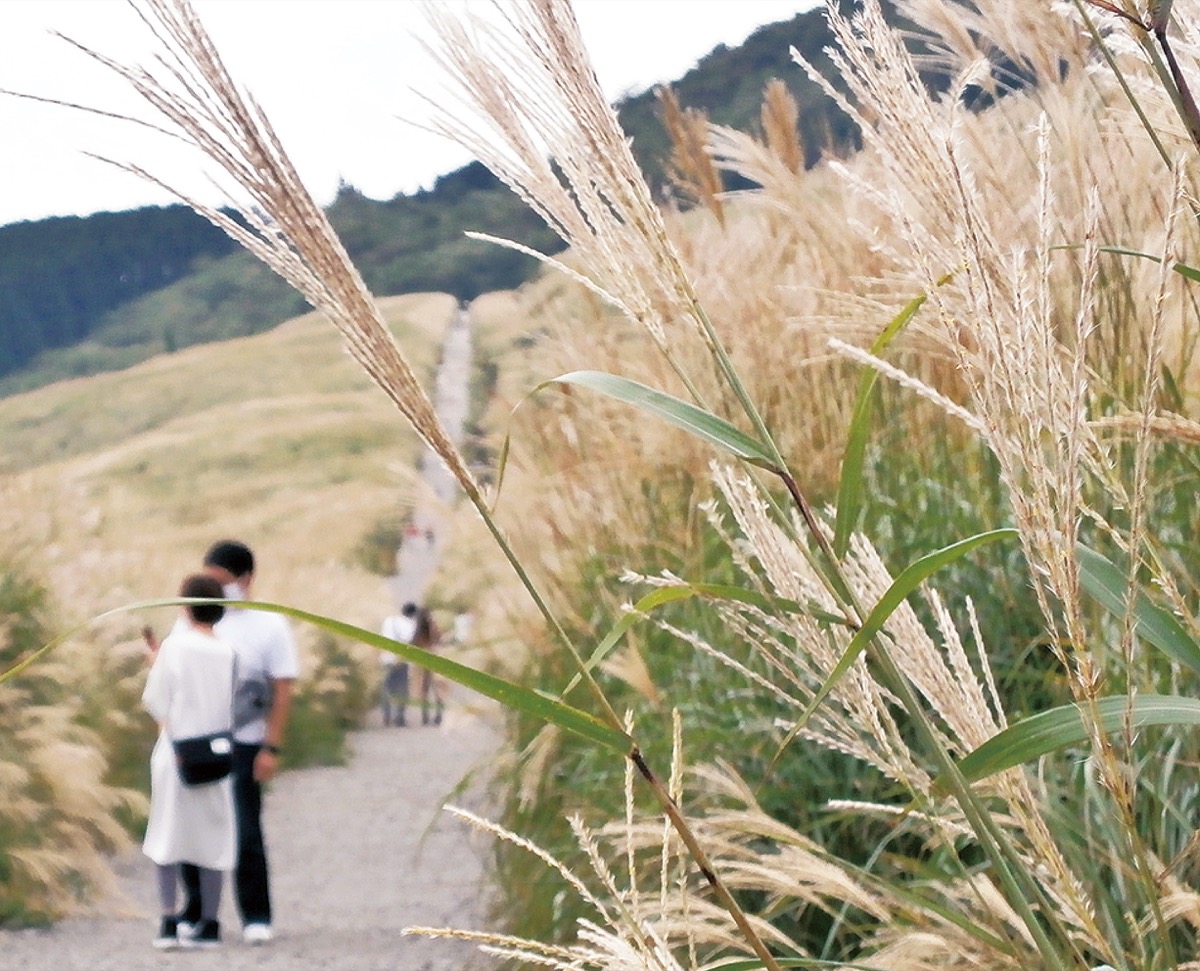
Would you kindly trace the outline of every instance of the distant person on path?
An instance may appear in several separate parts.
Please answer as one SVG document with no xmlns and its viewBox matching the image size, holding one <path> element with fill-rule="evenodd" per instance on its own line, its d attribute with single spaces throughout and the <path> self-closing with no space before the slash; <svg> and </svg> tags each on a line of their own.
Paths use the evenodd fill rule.
<svg viewBox="0 0 1200 971">
<path fill-rule="evenodd" d="M 440 681 L 428 668 L 420 668 L 421 679 L 420 698 L 422 725 L 441 725 L 444 706 Z M 422 607 L 417 611 L 416 629 L 411 642 L 416 646 L 431 652 L 435 651 L 441 639 L 441 634 L 428 608 Z"/>
<path fill-rule="evenodd" d="M 380 700 L 383 723 L 385 727 L 394 724 L 400 727 L 406 726 L 406 710 L 409 693 L 409 664 L 390 651 L 380 651 L 380 662 L 383 672 Z M 382 635 L 396 641 L 411 644 L 416 630 L 418 608 L 414 602 L 406 602 L 399 613 L 385 618 L 381 630 Z M 395 712 L 393 723 L 393 705 Z"/>
<path fill-rule="evenodd" d="M 155 948 L 216 947 L 220 939 L 218 916 L 224 873 L 235 865 L 235 828 L 231 778 L 196 786 L 185 786 L 180 778 L 172 740 L 225 731 L 231 727 L 234 680 L 234 651 L 213 633 L 226 608 L 218 604 L 196 604 L 183 607 L 181 621 L 159 646 L 149 630 L 145 634 L 153 660 L 141 700 L 161 728 L 151 756 L 151 800 L 143 851 L 156 865 L 161 918 Z M 180 935 L 177 913 L 177 883 L 183 862 L 196 872 L 198 890 L 195 921 L 187 933 Z M 222 599 L 224 595 L 220 582 L 209 575 L 187 576 L 178 592 L 181 597 Z"/>
<path fill-rule="evenodd" d="M 237 859 L 234 871 L 234 887 L 246 943 L 264 944 L 274 937 L 267 857 L 262 822 L 262 786 L 277 773 L 298 665 L 297 652 L 289 624 L 282 615 L 249 609 L 230 607 L 215 629 L 218 635 L 232 646 L 237 656 L 238 680 L 235 692 L 233 794 L 237 828 Z M 222 584 L 224 598 L 234 600 L 250 599 L 256 561 L 250 548 L 239 541 L 225 540 L 215 543 L 204 556 L 204 570 Z M 199 919 L 199 875 L 192 866 L 182 867 L 188 897 L 180 920 L 190 922 Z"/>
<path fill-rule="evenodd" d="M 460 610 L 454 617 L 452 632 L 452 643 L 457 647 L 464 647 L 469 643 L 474 625 L 474 617 L 468 610 Z"/>
</svg>

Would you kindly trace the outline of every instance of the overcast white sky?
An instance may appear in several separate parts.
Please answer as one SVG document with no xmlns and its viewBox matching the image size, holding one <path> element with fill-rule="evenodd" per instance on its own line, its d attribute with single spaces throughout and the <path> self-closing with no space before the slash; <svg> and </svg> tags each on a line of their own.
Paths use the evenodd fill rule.
<svg viewBox="0 0 1200 971">
<path fill-rule="evenodd" d="M 192 0 L 232 73 L 262 104 L 311 191 L 323 205 L 331 200 L 341 177 L 376 199 L 416 190 L 471 160 L 460 148 L 398 119 L 420 120 L 429 110 L 414 91 L 436 98 L 440 83 L 415 38 L 428 29 L 418 0 Z M 0 95 L 0 223 L 170 203 L 173 199 L 133 176 L 82 155 L 85 150 L 140 164 L 171 182 L 220 202 L 213 191 L 199 188 L 203 164 L 194 154 L 172 155 L 168 140 L 120 123 L 93 118 L 69 109 Z M 679 77 L 719 43 L 739 45 L 758 25 L 788 19 L 819 0 L 575 0 L 576 14 L 600 81 L 612 99 Z M 55 29 L 101 52 L 123 60 L 144 61 L 146 30 L 124 0 L 0 0 L 0 87 L 150 117 L 120 79 L 49 33 Z M 485 0 L 441 0 L 475 5 Z"/>
</svg>

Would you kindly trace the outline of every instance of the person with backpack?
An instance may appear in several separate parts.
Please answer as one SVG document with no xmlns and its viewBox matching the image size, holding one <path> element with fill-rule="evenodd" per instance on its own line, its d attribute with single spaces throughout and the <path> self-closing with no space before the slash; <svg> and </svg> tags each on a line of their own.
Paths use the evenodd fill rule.
<svg viewBox="0 0 1200 971">
<path fill-rule="evenodd" d="M 406 711 L 409 693 L 409 664 L 390 651 L 380 651 L 380 663 L 383 670 L 380 698 L 383 725 L 387 727 L 393 724 L 400 727 L 406 726 Z M 414 602 L 406 602 L 399 613 L 385 618 L 381 628 L 382 635 L 398 642 L 410 644 L 416 632 L 418 609 Z"/>
</svg>

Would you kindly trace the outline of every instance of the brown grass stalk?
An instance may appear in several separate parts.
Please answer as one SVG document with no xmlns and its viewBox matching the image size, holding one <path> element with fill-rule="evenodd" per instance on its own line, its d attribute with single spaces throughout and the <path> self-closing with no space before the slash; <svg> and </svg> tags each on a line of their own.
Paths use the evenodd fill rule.
<svg viewBox="0 0 1200 971">
<path fill-rule="evenodd" d="M 672 182 L 689 200 L 702 206 L 712 212 L 720 224 L 724 225 L 724 206 L 719 196 L 723 188 L 720 172 L 714 164 L 707 146 L 708 116 L 696 109 L 683 107 L 670 86 L 657 89 L 655 93 L 661 107 L 661 117 L 671 145 L 671 150 L 668 162 L 668 175 Z"/>
<path fill-rule="evenodd" d="M 187 0 L 145 0 L 141 18 L 158 40 L 163 52 L 154 68 L 128 66 L 78 44 L 83 51 L 125 79 L 163 118 L 168 130 L 217 164 L 243 201 L 237 204 L 241 221 L 174 188 L 164 180 L 138 166 L 122 161 L 105 160 L 163 187 L 218 226 L 287 281 L 338 328 L 349 352 L 469 493 L 476 488 L 471 474 L 438 418 L 432 404 L 323 211 L 315 204 L 260 106 L 236 84 Z"/>
</svg>

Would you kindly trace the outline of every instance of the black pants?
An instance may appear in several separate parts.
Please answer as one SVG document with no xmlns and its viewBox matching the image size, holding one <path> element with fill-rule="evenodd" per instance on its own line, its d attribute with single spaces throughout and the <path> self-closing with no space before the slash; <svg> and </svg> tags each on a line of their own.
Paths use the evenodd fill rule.
<svg viewBox="0 0 1200 971">
<path fill-rule="evenodd" d="M 394 724 L 401 726 L 406 725 L 406 709 L 409 691 L 409 665 L 405 662 L 398 662 L 385 669 L 384 678 L 381 688 L 381 705 L 383 724 L 387 726 Z"/>
<path fill-rule="evenodd" d="M 253 778 L 253 767 L 260 745 L 235 742 L 232 778 L 237 841 L 237 858 L 234 871 L 235 897 L 243 925 L 255 923 L 272 924 L 267 861 L 262 826 L 262 786 Z M 199 869 L 191 864 L 183 864 L 181 868 L 185 894 L 185 905 L 181 913 L 182 918 L 194 923 L 200 918 Z"/>
</svg>

